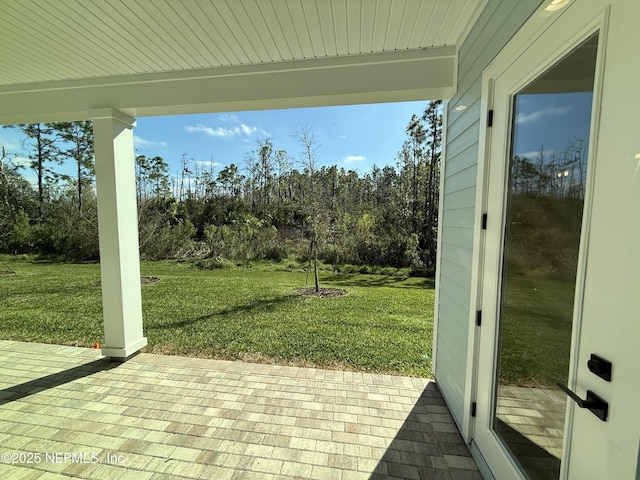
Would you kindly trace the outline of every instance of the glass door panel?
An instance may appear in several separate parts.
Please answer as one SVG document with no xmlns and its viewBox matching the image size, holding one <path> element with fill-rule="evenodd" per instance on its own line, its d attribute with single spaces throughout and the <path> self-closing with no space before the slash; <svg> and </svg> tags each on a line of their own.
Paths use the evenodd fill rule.
<svg viewBox="0 0 640 480">
<path fill-rule="evenodd" d="M 574 298 L 585 189 L 597 41 L 597 33 L 578 47 L 552 68 L 517 93 L 512 100 L 512 135 L 510 149 L 502 269 L 496 387 L 494 405 L 493 430 L 529 479 L 558 479 L 562 452 L 566 396 L 555 384 L 567 382 L 571 344 Z"/>
</svg>

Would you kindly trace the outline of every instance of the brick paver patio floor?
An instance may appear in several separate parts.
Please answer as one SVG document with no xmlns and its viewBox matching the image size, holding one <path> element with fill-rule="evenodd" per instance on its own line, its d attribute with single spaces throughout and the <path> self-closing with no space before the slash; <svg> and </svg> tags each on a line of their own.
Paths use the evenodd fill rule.
<svg viewBox="0 0 640 480">
<path fill-rule="evenodd" d="M 260 479 L 293 478 L 331 480 L 399 478 L 414 479 L 481 479 L 435 384 L 428 379 L 146 354 L 139 354 L 123 364 L 102 359 L 100 350 L 0 340 L 0 479 L 51 479 L 74 478 L 97 479 Z"/>
</svg>

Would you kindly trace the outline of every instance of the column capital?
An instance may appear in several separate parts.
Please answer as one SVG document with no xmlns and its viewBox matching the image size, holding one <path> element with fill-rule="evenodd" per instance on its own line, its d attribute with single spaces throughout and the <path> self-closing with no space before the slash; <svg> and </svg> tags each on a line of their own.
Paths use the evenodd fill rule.
<svg viewBox="0 0 640 480">
<path fill-rule="evenodd" d="M 89 112 L 89 115 L 92 120 L 108 119 L 115 120 L 126 125 L 128 128 L 132 128 L 136 126 L 136 119 L 118 110 L 111 108 L 102 108 L 98 109 L 94 109 Z"/>
</svg>

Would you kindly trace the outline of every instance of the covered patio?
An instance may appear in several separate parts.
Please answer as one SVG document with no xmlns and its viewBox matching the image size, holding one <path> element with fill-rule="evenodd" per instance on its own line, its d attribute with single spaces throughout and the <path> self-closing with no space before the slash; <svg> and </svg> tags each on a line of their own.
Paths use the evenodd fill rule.
<svg viewBox="0 0 640 480">
<path fill-rule="evenodd" d="M 146 116 L 451 98 L 456 89 L 457 47 L 469 33 L 483 6 L 482 0 L 411 2 L 337 0 L 333 2 L 230 1 L 183 2 L 184 8 L 174 8 L 173 2 L 73 2 L 33 5 L 0 1 L 7 34 L 0 59 L 12 68 L 0 71 L 0 125 L 88 119 L 93 121 L 105 336 L 102 350 L 0 341 L 0 453 L 10 454 L 0 466 L 1 478 L 316 478 L 481 478 L 435 383 L 426 379 L 138 354 L 145 345 L 141 299 L 134 166 L 134 119 Z M 13 453 L 41 455 L 15 458 L 33 463 L 11 464 Z"/>
<path fill-rule="evenodd" d="M 0 340 L 0 455 L 0 476 L 4 479 L 40 479 L 73 478 L 100 479 L 251 479 L 300 478 L 321 480 L 401 478 L 416 479 L 477 479 L 481 477 L 435 383 L 427 379 L 319 369 L 142 354 L 123 362 L 108 361 L 99 350 Z"/>
<path fill-rule="evenodd" d="M 0 0 L 4 34 L 0 57 L 0 121 L 2 125 L 75 120 L 93 120 L 105 336 L 102 350 L 0 341 L 0 433 L 0 478 L 136 478 L 408 478 L 481 479 L 468 447 L 485 478 L 535 478 L 525 472 L 543 450 L 561 456 L 551 478 L 640 478 L 640 452 L 639 423 L 638 278 L 640 224 L 637 220 L 640 191 L 639 95 L 640 63 L 628 59 L 636 44 L 640 3 L 632 0 L 470 0 L 194 1 L 171 2 L 115 1 L 20 2 Z M 134 131 L 136 117 L 419 100 L 446 99 L 438 228 L 433 373 L 439 384 L 423 379 L 138 354 L 147 345 L 142 314 L 134 166 Z M 580 243 L 566 387 L 573 392 L 561 423 L 562 398 L 524 395 L 523 390 L 506 389 L 505 403 L 496 407 L 500 310 L 505 203 L 502 192 L 509 169 L 513 125 L 564 111 L 555 107 L 517 116 L 511 101 L 533 83 L 544 76 L 587 42 L 595 51 L 591 78 L 590 170 Z M 518 435 L 514 448 L 532 457 L 521 463 L 500 439 L 497 412 L 515 425 L 505 436 Z M 582 399 L 592 391 L 609 407 L 606 421 L 590 412 Z M 606 360 L 615 373 L 607 379 L 593 371 L 592 354 Z M 565 68 L 561 84 L 583 91 L 573 74 L 581 69 Z M 562 455 L 548 435 L 563 431 Z"/>
</svg>

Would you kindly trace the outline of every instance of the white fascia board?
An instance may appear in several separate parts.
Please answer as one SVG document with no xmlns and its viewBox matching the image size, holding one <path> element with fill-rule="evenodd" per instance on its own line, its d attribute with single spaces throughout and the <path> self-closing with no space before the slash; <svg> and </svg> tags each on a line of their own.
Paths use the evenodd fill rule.
<svg viewBox="0 0 640 480">
<path fill-rule="evenodd" d="M 11 124 L 91 118 L 91 112 L 103 108 L 115 109 L 132 117 L 142 116 L 304 107 L 449 98 L 455 91 L 455 68 L 457 60 L 455 46 L 319 59 L 172 72 L 166 73 L 7 86 L 0 87 L 0 124 Z"/>
</svg>

